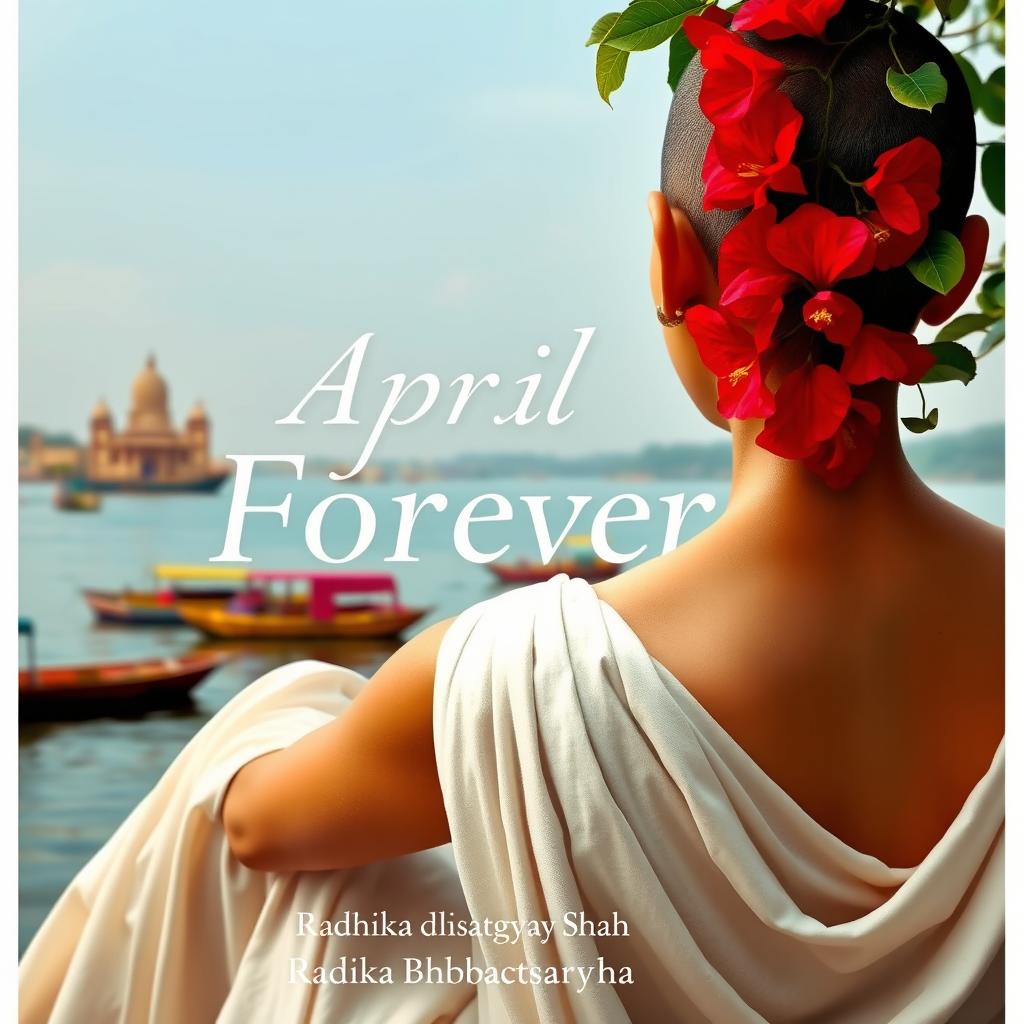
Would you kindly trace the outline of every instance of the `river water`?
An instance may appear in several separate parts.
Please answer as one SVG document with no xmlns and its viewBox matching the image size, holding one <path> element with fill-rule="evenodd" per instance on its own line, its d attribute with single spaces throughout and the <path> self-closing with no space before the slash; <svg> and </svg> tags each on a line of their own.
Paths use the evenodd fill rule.
<svg viewBox="0 0 1024 1024">
<path fill-rule="evenodd" d="M 22 950 L 63 888 L 145 794 L 193 734 L 238 691 L 269 669 L 299 658 L 316 657 L 370 674 L 398 645 L 388 642 L 239 643 L 232 648 L 235 657 L 196 688 L 191 707 L 134 718 L 23 726 L 19 751 L 20 906 L 19 939 Z M 203 563 L 223 547 L 231 483 L 218 496 L 108 497 L 99 514 L 63 513 L 52 508 L 52 488 L 38 483 L 20 488 L 20 612 L 36 623 L 39 663 L 50 664 L 180 654 L 207 643 L 189 628 L 131 628 L 95 625 L 80 593 L 82 587 L 145 586 L 148 567 L 157 562 Z M 639 494 L 651 507 L 651 521 L 613 524 L 608 535 L 619 551 L 649 545 L 643 559 L 661 553 L 669 507 L 659 499 L 672 495 L 710 493 L 717 501 L 716 513 L 694 508 L 685 519 L 681 540 L 701 530 L 724 508 L 728 488 L 724 482 L 632 482 L 551 479 L 366 485 L 352 488 L 377 510 L 377 532 L 366 554 L 348 568 L 390 570 L 397 576 L 404 602 L 432 608 L 417 630 L 499 592 L 485 568 L 464 561 L 452 548 L 456 513 L 473 497 L 490 491 L 506 495 L 513 503 L 513 520 L 474 526 L 473 542 L 484 551 L 510 544 L 509 556 L 538 557 L 534 528 L 520 495 L 550 495 L 551 534 L 558 537 L 571 507 L 568 495 L 593 495 L 575 529 L 588 533 L 595 508 L 616 494 Z M 289 527 L 272 515 L 250 516 L 241 549 L 253 558 L 252 568 L 325 568 L 307 551 L 302 527 L 316 503 L 339 488 L 327 480 L 296 483 L 281 475 L 254 481 L 250 504 L 276 505 L 294 491 Z M 425 511 L 417 521 L 410 549 L 417 563 L 388 563 L 398 528 L 398 507 L 391 499 L 415 491 L 421 499 L 434 491 L 447 495 L 445 512 Z M 935 484 L 941 494 L 991 522 L 1003 523 L 1004 489 L 1000 483 Z M 352 507 L 333 507 L 324 525 L 324 549 L 339 556 L 352 546 L 358 525 Z"/>
</svg>

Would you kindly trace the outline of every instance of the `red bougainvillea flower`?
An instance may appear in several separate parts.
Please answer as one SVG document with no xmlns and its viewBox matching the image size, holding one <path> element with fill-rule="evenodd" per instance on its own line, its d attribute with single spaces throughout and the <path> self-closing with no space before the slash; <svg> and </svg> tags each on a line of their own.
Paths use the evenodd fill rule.
<svg viewBox="0 0 1024 1024">
<path fill-rule="evenodd" d="M 722 290 L 720 304 L 742 319 L 760 320 L 773 308 L 781 305 L 781 297 L 799 282 L 797 276 L 777 262 L 768 251 L 767 244 L 768 233 L 776 224 L 777 212 L 773 205 L 767 204 L 752 212 L 727 233 L 721 244 L 719 254 L 719 283 Z"/>
<path fill-rule="evenodd" d="M 727 314 L 707 306 L 698 305 L 686 312 L 686 325 L 695 342 L 698 353 L 705 365 L 718 379 L 718 411 L 728 419 L 762 418 L 771 415 L 775 407 L 774 399 L 764 382 L 761 360 L 762 346 L 767 344 L 771 336 L 756 338 L 739 321 Z"/>
<path fill-rule="evenodd" d="M 905 235 L 913 235 L 927 226 L 928 216 L 939 204 L 938 190 L 941 172 L 941 154 L 935 145 L 924 138 L 918 137 L 905 144 L 885 152 L 875 161 L 876 172 L 864 184 L 865 191 L 874 199 L 880 214 L 891 228 Z"/>
<path fill-rule="evenodd" d="M 747 0 L 733 18 L 733 28 L 742 31 L 754 31 L 765 39 L 780 39 L 795 35 L 818 37 L 823 36 L 827 22 L 839 12 L 845 0 Z"/>
<path fill-rule="evenodd" d="M 876 245 L 875 268 L 882 271 L 905 265 L 923 244 L 928 234 L 927 222 L 915 233 L 908 235 L 895 230 L 889 225 L 878 211 L 873 211 L 861 217 L 872 232 Z"/>
<path fill-rule="evenodd" d="M 849 384 L 858 385 L 880 380 L 895 381 L 906 384 L 917 384 L 934 363 L 934 356 L 928 349 L 918 344 L 916 338 L 912 335 L 870 324 L 863 327 L 854 340 L 847 346 L 840 371 L 843 379 Z"/>
<path fill-rule="evenodd" d="M 787 193 L 806 194 L 807 190 L 799 169 L 791 162 L 803 121 L 802 116 L 787 97 L 775 92 L 758 103 L 750 119 L 741 125 L 725 124 L 716 128 L 707 150 L 702 175 L 705 185 L 704 210 L 733 210 L 752 206 L 761 207 L 767 202 L 768 188 Z"/>
<path fill-rule="evenodd" d="M 841 345 L 849 345 L 861 330 L 863 323 L 863 315 L 858 305 L 849 297 L 834 291 L 820 291 L 803 306 L 803 316 L 805 324 L 812 329 L 825 335 L 828 340 Z"/>
<path fill-rule="evenodd" d="M 875 404 L 862 399 L 853 398 L 850 408 L 839 429 L 833 437 L 821 445 L 816 452 L 804 460 L 804 464 L 834 489 L 845 489 L 864 472 L 874 455 L 879 435 L 881 419 L 880 409 Z"/>
<path fill-rule="evenodd" d="M 786 376 L 776 393 L 776 412 L 767 420 L 764 430 L 758 435 L 756 443 L 766 450 L 786 459 L 803 459 L 815 453 L 820 445 L 834 436 L 846 417 L 852 401 L 850 388 L 837 371 L 826 365 L 813 365 L 808 362 Z"/>
<path fill-rule="evenodd" d="M 876 248 L 872 233 L 865 223 L 857 218 L 840 216 L 816 203 L 805 203 L 789 216 L 768 230 L 766 237 L 768 252 L 779 264 L 804 278 L 814 291 L 827 290 L 841 280 L 862 275 L 871 270 L 875 262 Z"/>
<path fill-rule="evenodd" d="M 701 109 L 710 122 L 716 125 L 746 117 L 757 102 L 775 91 L 787 74 L 783 64 L 754 50 L 745 44 L 741 36 L 708 17 L 691 16 L 684 19 L 683 28 L 691 42 L 700 52 L 705 73 L 698 100 Z"/>
</svg>

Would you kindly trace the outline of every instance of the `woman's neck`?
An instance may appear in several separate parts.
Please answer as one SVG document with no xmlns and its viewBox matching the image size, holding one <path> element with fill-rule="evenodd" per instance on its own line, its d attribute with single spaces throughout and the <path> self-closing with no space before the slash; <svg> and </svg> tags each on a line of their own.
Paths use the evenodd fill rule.
<svg viewBox="0 0 1024 1024">
<path fill-rule="evenodd" d="M 900 442 L 896 387 L 884 387 L 870 397 L 881 406 L 882 420 L 876 452 L 867 469 L 847 490 L 833 491 L 799 461 L 782 459 L 757 446 L 756 437 L 763 425 L 757 421 L 732 421 L 733 473 L 731 494 L 724 518 L 738 519 L 753 511 L 766 527 L 796 525 L 802 529 L 812 529 L 816 523 L 826 527 L 854 521 L 861 525 L 891 520 L 897 511 L 904 515 L 932 495 L 909 465 Z"/>
</svg>

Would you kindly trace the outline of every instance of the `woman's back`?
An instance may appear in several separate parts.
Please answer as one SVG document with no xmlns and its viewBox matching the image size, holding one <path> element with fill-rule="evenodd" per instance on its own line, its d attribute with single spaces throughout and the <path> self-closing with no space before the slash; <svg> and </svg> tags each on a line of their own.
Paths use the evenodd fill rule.
<svg viewBox="0 0 1024 1024">
<path fill-rule="evenodd" d="M 825 501 L 811 514 L 794 515 L 794 508 L 739 508 L 680 550 L 597 587 L 599 594 L 631 624 L 652 656 L 680 680 L 759 765 L 816 820 L 852 846 L 894 865 L 917 865 L 944 832 L 988 766 L 1003 734 L 1003 533 L 949 505 L 919 485 L 904 493 L 851 503 Z"/>
</svg>

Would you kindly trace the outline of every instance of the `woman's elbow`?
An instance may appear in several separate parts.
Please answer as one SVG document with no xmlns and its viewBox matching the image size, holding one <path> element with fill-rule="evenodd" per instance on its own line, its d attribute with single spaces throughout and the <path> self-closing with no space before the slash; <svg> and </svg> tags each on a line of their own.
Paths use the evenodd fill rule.
<svg viewBox="0 0 1024 1024">
<path fill-rule="evenodd" d="M 274 832 L 252 796 L 252 789 L 246 771 L 252 765 L 246 765 L 235 776 L 228 788 L 222 807 L 221 817 L 226 839 L 232 856 L 244 866 L 253 870 L 267 871 L 276 870 L 275 845 L 273 841 Z"/>
</svg>

